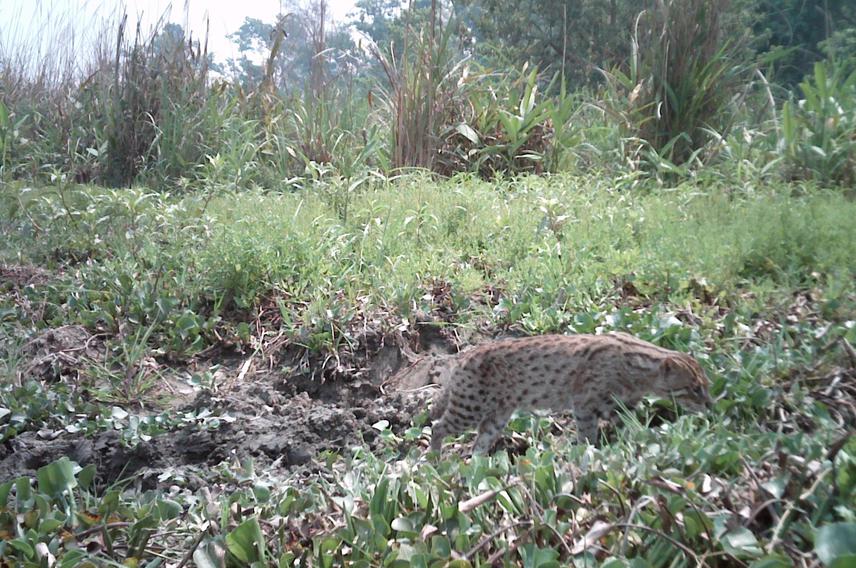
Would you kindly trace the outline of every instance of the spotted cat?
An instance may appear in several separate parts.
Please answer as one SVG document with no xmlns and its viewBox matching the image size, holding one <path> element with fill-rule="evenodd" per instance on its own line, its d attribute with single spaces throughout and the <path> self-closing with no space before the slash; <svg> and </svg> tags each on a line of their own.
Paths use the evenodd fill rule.
<svg viewBox="0 0 856 568">
<path fill-rule="evenodd" d="M 478 432 L 473 448 L 474 453 L 487 453 L 493 446 L 514 410 L 544 409 L 574 411 L 579 441 L 597 442 L 598 420 L 613 417 L 617 399 L 630 408 L 647 394 L 673 398 L 688 410 L 694 411 L 709 406 L 708 379 L 697 361 L 688 354 L 659 347 L 624 333 L 617 332 L 603 335 L 550 335 L 502 340 L 480 345 L 438 364 L 434 371 L 443 387 L 435 397 L 431 411 L 432 425 L 431 450 L 439 451 L 445 437 L 477 426 Z"/>
</svg>

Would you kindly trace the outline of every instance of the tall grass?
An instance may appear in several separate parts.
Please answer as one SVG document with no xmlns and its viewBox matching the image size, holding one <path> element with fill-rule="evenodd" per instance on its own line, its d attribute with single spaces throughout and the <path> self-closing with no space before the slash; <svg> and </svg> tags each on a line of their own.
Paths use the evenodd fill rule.
<svg viewBox="0 0 856 568">
<path fill-rule="evenodd" d="M 455 109 L 462 104 L 461 95 L 456 92 L 456 82 L 462 70 L 463 60 L 453 46 L 454 24 L 441 22 L 437 2 L 432 0 L 428 26 L 417 31 L 410 23 L 405 34 L 400 53 L 392 46 L 372 46 L 372 53 L 382 67 L 388 84 L 381 94 L 389 112 L 390 148 L 390 164 L 394 169 L 411 167 L 432 168 L 438 143 L 439 130 L 447 118 L 455 113 Z"/>
<path fill-rule="evenodd" d="M 666 0 L 641 12 L 629 37 L 633 48 L 627 66 L 604 72 L 608 82 L 601 95 L 568 92 L 561 74 L 540 74 L 525 64 L 510 71 L 480 68 L 457 38 L 458 24 L 444 18 L 441 3 L 434 1 L 425 17 L 413 6 L 402 13 L 402 44 L 370 48 L 385 87 L 367 86 L 368 69 L 335 82 L 327 68 L 337 55 L 327 44 L 326 9 L 301 19 L 312 63 L 305 86 L 284 85 L 276 73 L 292 42 L 279 19 L 259 80 L 250 85 L 212 76 L 206 38 L 192 38 L 163 15 L 150 30 L 129 29 L 128 18 L 105 18 L 96 31 L 91 54 L 78 63 L 64 51 L 52 53 L 12 46 L 0 35 L 0 177 L 89 182 L 118 187 L 142 183 L 162 191 L 201 186 L 292 188 L 342 177 L 357 186 L 376 174 L 389 175 L 403 168 L 424 168 L 445 176 L 468 171 L 488 180 L 498 176 L 586 169 L 611 172 L 620 187 L 649 175 L 674 180 L 718 161 L 719 173 L 731 178 L 733 160 L 751 177 L 776 175 L 783 161 L 790 176 L 846 185 L 854 179 L 852 131 L 853 79 L 822 67 L 801 86 L 800 102 L 787 103 L 779 116 L 773 89 L 766 88 L 781 144 L 771 144 L 772 131 L 742 105 L 750 91 L 740 39 L 726 39 L 723 22 L 734 16 L 728 0 Z M 72 47 L 80 41 L 77 30 L 58 21 L 59 43 Z M 332 182 L 332 189 L 345 209 L 349 198 Z M 607 117 L 592 118 L 595 107 Z"/>
<path fill-rule="evenodd" d="M 22 43 L 3 44 L 0 56 L 3 71 L 4 105 L 15 136 L 4 135 L 4 175 L 14 177 L 62 177 L 119 186 L 149 178 L 154 186 L 173 181 L 191 172 L 208 151 L 209 134 L 220 128 L 220 98 L 209 86 L 206 38 L 198 40 L 186 36 L 180 26 L 168 23 L 166 13 L 147 31 L 138 23 L 133 32 L 128 30 L 128 17 L 107 17 L 96 24 L 94 40 L 70 25 L 53 39 L 64 48 L 47 53 L 36 52 L 27 59 L 20 53 Z M 88 53 L 81 53 L 74 47 L 84 40 L 90 45 Z M 61 26 L 63 15 L 56 22 L 47 17 L 51 27 Z M 80 15 L 66 14 L 72 21 Z"/>
<path fill-rule="evenodd" d="M 349 176 L 376 159 L 380 151 L 378 132 L 368 129 L 360 136 L 362 114 L 356 98 L 330 85 L 324 71 L 324 14 L 314 24 L 315 56 L 311 83 L 302 95 L 286 95 L 274 81 L 275 62 L 288 47 L 283 33 L 271 45 L 262 82 L 248 92 L 235 82 L 211 77 L 207 37 L 195 38 L 168 20 L 167 12 L 148 31 L 138 24 L 130 30 L 128 17 L 105 20 L 93 52 L 82 72 L 47 56 L 30 61 L 14 50 L 0 52 L 4 88 L 0 119 L 0 170 L 6 179 L 20 177 L 73 180 L 121 187 L 140 182 L 159 189 L 171 189 L 211 182 L 237 187 L 281 185 L 296 176 L 312 175 L 310 164 L 334 164 Z M 75 30 L 69 27 L 70 38 L 59 38 L 68 45 L 74 43 Z"/>
<path fill-rule="evenodd" d="M 207 134 L 220 124 L 216 96 L 211 96 L 208 86 L 208 66 L 207 37 L 193 44 L 176 25 L 156 25 L 154 33 L 145 36 L 139 24 L 132 40 L 128 37 L 125 17 L 119 26 L 111 82 L 107 83 L 104 73 L 98 77 L 101 81 L 96 99 L 92 103 L 106 106 L 109 116 L 105 134 L 107 155 L 104 166 L 104 181 L 111 185 L 129 185 L 142 173 L 153 175 L 158 183 L 182 176 L 189 164 L 200 163 L 207 149 Z"/>
<path fill-rule="evenodd" d="M 667 0 L 639 14 L 632 40 L 632 54 L 627 68 L 605 72 L 611 90 L 603 108 L 622 125 L 631 161 L 647 167 L 667 171 L 699 159 L 705 145 L 710 139 L 709 130 L 722 134 L 729 128 L 731 115 L 729 109 L 737 92 L 745 65 L 738 58 L 740 51 L 734 39 L 728 39 L 723 32 L 723 22 L 730 0 L 690 0 L 686 2 Z"/>
<path fill-rule="evenodd" d="M 2 160 L 0 173 L 4 179 L 19 177 L 54 177 L 65 174 L 75 175 L 81 163 L 93 161 L 92 136 L 87 132 L 89 116 L 78 108 L 79 101 L 75 97 L 78 87 L 97 70 L 106 53 L 107 31 L 116 24 L 115 14 L 92 15 L 92 5 L 82 3 L 79 14 L 72 9 L 48 15 L 41 5 L 20 3 L 16 6 L 5 6 L 11 25 L 0 31 L 0 103 L 3 109 L 0 131 L 2 142 Z M 92 25 L 80 30 L 80 14 L 85 14 Z"/>
</svg>

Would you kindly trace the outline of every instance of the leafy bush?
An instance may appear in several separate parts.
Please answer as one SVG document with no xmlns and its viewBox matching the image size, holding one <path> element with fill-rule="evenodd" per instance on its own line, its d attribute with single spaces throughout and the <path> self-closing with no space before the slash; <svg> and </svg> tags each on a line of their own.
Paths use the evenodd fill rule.
<svg viewBox="0 0 856 568">
<path fill-rule="evenodd" d="M 563 154 L 577 139 L 577 133 L 570 122 L 577 108 L 576 99 L 563 90 L 557 95 L 552 94 L 560 77 L 556 74 L 544 90 L 548 95 L 540 94 L 538 69 L 528 72 L 525 66 L 515 79 L 511 74 L 500 75 L 497 81 L 488 72 L 466 76 L 462 87 L 467 93 L 468 104 L 459 109 L 460 114 L 444 125 L 435 169 L 444 176 L 460 172 L 474 172 L 486 179 L 493 178 L 496 174 L 541 173 L 558 170 Z"/>
<path fill-rule="evenodd" d="M 780 148 L 795 177 L 814 179 L 825 184 L 831 183 L 850 187 L 856 180 L 856 69 L 846 75 L 844 66 L 831 61 L 815 63 L 814 73 L 799 84 L 802 98 L 797 101 L 786 101 L 782 114 L 782 134 Z"/>
<path fill-rule="evenodd" d="M 740 50 L 734 41 L 723 37 L 722 27 L 728 0 L 691 0 L 687 2 L 667 0 L 641 13 L 637 21 L 629 67 L 605 72 L 609 88 L 602 108 L 622 126 L 627 139 L 627 152 L 632 162 L 655 172 L 670 173 L 698 159 L 710 137 L 708 131 L 723 132 L 730 126 L 729 108 L 741 78 Z"/>
</svg>

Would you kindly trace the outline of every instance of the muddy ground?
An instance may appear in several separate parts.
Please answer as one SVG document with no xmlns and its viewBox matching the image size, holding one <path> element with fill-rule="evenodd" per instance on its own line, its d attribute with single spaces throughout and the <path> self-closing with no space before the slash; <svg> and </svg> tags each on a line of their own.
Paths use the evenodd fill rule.
<svg viewBox="0 0 856 568">
<path fill-rule="evenodd" d="M 265 361 L 237 352 L 218 349 L 203 360 L 195 360 L 184 369 L 164 368 L 164 364 L 149 360 L 148 365 L 158 367 L 171 409 L 177 413 L 206 410 L 225 418 L 215 430 L 192 424 L 157 435 L 132 446 L 123 443 L 119 431 L 103 430 L 89 436 L 60 429 L 23 432 L 0 445 L 0 481 L 23 475 L 34 475 L 37 469 L 65 455 L 82 466 L 94 464 L 102 484 L 132 478 L 144 489 L 158 487 L 160 479 L 181 477 L 190 490 L 205 485 L 206 471 L 223 462 L 252 458 L 256 468 L 282 469 L 284 473 L 315 470 L 325 450 L 345 452 L 352 446 L 364 443 L 373 449 L 378 443 L 376 424 L 384 420 L 396 434 L 410 427 L 413 416 L 424 410 L 435 389 L 417 389 L 427 382 L 427 374 L 419 371 L 424 362 L 439 353 L 455 352 L 454 341 L 427 327 L 407 338 L 372 337 L 352 353 L 346 370 L 331 357 L 313 357 L 304 351 L 290 349 Z M 37 378 L 45 383 L 82 380 L 86 365 L 101 357 L 103 340 L 79 326 L 68 326 L 46 332 L 27 343 L 19 369 L 19 380 Z M 169 376 L 183 376 L 215 367 L 213 387 L 189 389 L 186 381 L 170 381 Z M 150 404 L 126 411 L 156 414 L 164 409 Z M 422 363 L 413 364 L 413 353 L 419 352 Z M 402 339 L 416 350 L 403 345 Z"/>
</svg>

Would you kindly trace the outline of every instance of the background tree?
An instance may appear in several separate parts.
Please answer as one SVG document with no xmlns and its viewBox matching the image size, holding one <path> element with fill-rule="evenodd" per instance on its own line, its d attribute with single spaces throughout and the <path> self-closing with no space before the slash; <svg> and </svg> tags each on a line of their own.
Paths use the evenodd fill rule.
<svg viewBox="0 0 856 568">
<path fill-rule="evenodd" d="M 761 54 L 775 54 L 774 60 L 775 80 L 786 87 L 793 87 L 807 74 L 811 72 L 813 64 L 825 56 L 822 43 L 830 37 L 856 27 L 856 3 L 851 0 L 752 0 L 743 4 L 742 9 L 747 12 L 755 40 L 754 47 Z"/>
<path fill-rule="evenodd" d="M 285 34 L 274 58 L 274 83 L 281 92 L 291 94 L 299 93 L 308 87 L 314 72 L 316 77 L 326 75 L 325 81 L 335 83 L 340 78 L 351 76 L 355 73 L 358 59 L 357 47 L 350 35 L 348 26 L 329 21 L 325 2 L 313 2 L 307 3 L 292 0 L 284 4 L 283 11 L 274 22 L 268 23 L 255 18 L 246 18 L 240 28 L 229 36 L 238 46 L 240 57 L 226 61 L 226 71 L 247 87 L 254 87 L 261 83 L 265 75 L 265 63 L 275 47 L 278 34 Z"/>
<path fill-rule="evenodd" d="M 596 67 L 609 67 L 627 58 L 629 51 L 629 39 L 634 19 L 643 10 L 653 4 L 652 0 L 639 1 L 615 0 L 551 0 L 543 1 L 527 0 L 522 2 L 513 0 L 460 0 L 455 4 L 457 13 L 472 31 L 476 54 L 485 63 L 499 66 L 520 65 L 527 61 L 545 70 L 563 71 L 568 85 L 583 86 L 599 79 Z"/>
</svg>

